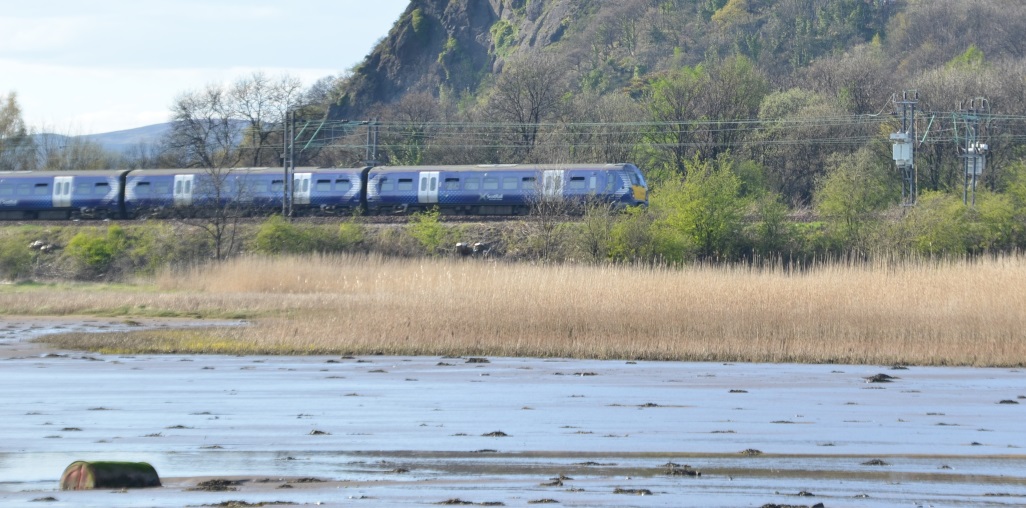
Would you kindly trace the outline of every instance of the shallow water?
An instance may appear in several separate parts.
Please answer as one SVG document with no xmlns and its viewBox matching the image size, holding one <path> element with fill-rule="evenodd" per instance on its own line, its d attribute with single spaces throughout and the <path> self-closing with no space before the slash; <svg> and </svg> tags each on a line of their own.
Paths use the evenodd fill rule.
<svg viewBox="0 0 1026 508">
<path fill-rule="evenodd" d="M 863 366 L 597 361 L 488 358 L 486 363 L 472 363 L 469 358 L 145 356 L 110 356 L 71 352 L 33 352 L 0 359 L 0 418 L 5 424 L 0 450 L 0 505 L 39 506 L 33 499 L 56 498 L 45 506 L 174 506 L 212 504 L 232 499 L 335 505 L 425 505 L 452 499 L 519 506 L 548 498 L 567 506 L 761 506 L 766 503 L 860 507 L 911 506 L 1020 506 L 1026 503 L 1026 434 L 1021 430 L 1026 402 L 1026 373 L 1014 369 L 912 368 L 905 370 Z M 117 493 L 56 491 L 62 469 L 75 460 L 133 460 L 154 464 L 166 487 Z M 98 321 L 56 324 L 41 322 L 0 324 L 0 351 L 22 351 L 25 339 L 61 329 L 116 329 L 124 323 Z M 190 492 L 201 477 L 250 478 L 234 492 Z M 665 465 L 670 461 L 702 470 L 702 477 L 668 476 Z M 898 378 L 889 383 L 868 383 L 865 378 L 882 372 Z M 617 489 L 650 490 L 651 495 L 614 494 Z M 295 478 L 318 478 L 325 482 L 295 483 Z M 741 455 L 748 448 L 763 452 L 757 456 Z M 863 465 L 876 458 L 884 465 Z"/>
</svg>

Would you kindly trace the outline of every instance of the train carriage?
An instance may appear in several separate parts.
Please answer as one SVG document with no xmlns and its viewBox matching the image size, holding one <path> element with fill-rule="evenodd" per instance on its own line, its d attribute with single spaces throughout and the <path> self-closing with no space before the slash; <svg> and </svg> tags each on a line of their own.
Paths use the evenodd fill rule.
<svg viewBox="0 0 1026 508">
<path fill-rule="evenodd" d="M 458 213 L 476 215 L 506 215 L 527 214 L 534 203 L 540 200 L 564 200 L 575 202 L 597 199 L 617 207 L 636 206 L 647 206 L 647 189 L 641 172 L 632 164 L 601 164 L 545 165 L 518 164 L 514 165 L 441 166 L 403 166 L 370 168 L 367 180 L 367 206 L 370 213 L 401 213 L 425 210 L 437 207 L 444 213 Z"/>
<path fill-rule="evenodd" d="M 133 171 L 127 178 L 126 195 L 126 212 L 129 217 L 157 217 L 203 215 L 215 207 L 223 207 L 230 203 L 238 206 L 241 214 L 264 215 L 281 210 L 285 191 L 283 170 L 279 168 L 234 168 L 216 176 L 205 170 L 193 169 L 146 170 Z M 328 168 L 297 168 L 294 174 L 293 210 L 296 215 L 327 215 L 351 212 L 359 207 L 362 187 L 360 169 Z"/>
<path fill-rule="evenodd" d="M 12 220 L 43 219 L 55 220 L 70 219 L 93 219 L 116 218 L 122 216 L 124 204 L 122 190 L 128 170 L 95 170 L 91 171 L 44 171 L 0 172 L 0 219 Z"/>
<path fill-rule="evenodd" d="M 648 205 L 647 188 L 641 172 L 633 164 L 582 164 L 560 165 L 516 164 L 512 165 L 367 167 L 361 168 L 296 168 L 289 193 L 293 215 L 393 214 L 428 210 L 436 207 L 445 213 L 475 215 L 508 215 L 527 214 L 535 203 L 546 202 L 578 203 L 600 201 L 617 208 Z M 268 215 L 281 211 L 286 191 L 282 168 L 233 168 L 216 175 L 205 169 L 182 169 L 37 172 L 0 172 L 0 219 L 146 218 L 208 216 L 216 209 L 232 208 L 239 215 Z"/>
</svg>

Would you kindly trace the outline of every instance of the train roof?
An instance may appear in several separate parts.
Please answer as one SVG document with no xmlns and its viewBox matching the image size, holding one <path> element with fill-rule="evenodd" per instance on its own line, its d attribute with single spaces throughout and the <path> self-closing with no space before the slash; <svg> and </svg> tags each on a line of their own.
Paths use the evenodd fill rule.
<svg viewBox="0 0 1026 508">
<path fill-rule="evenodd" d="M 119 176 L 130 171 L 128 170 L 77 170 L 73 171 L 69 170 L 64 171 L 56 170 L 45 170 L 43 171 L 0 171 L 0 178 L 14 177 L 15 178 L 48 178 L 66 176 L 99 176 L 104 177 Z"/>
<path fill-rule="evenodd" d="M 379 166 L 372 168 L 372 172 L 407 172 L 430 171 L 461 172 L 483 172 L 509 170 L 532 171 L 565 170 L 589 170 L 594 171 L 616 169 L 625 169 L 634 165 L 629 163 L 597 163 L 595 164 L 494 164 L 472 165 L 447 165 L 425 166 Z"/>
<path fill-rule="evenodd" d="M 149 169 L 133 171 L 133 176 L 153 176 L 186 175 L 191 174 L 196 175 L 209 174 L 212 170 L 202 168 L 179 168 L 177 169 Z M 283 175 L 283 168 L 279 167 L 245 167 L 243 168 L 226 168 L 229 173 L 234 174 L 240 173 L 261 175 L 265 174 L 274 175 Z M 352 173 L 361 171 L 361 168 L 311 167 L 296 167 L 294 171 L 297 173 Z"/>
</svg>

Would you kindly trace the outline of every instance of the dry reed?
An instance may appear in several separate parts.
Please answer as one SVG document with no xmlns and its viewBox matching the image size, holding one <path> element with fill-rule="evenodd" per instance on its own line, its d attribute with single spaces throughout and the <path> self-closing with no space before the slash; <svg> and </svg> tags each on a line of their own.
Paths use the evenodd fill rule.
<svg viewBox="0 0 1026 508">
<path fill-rule="evenodd" d="M 359 256 L 311 257 L 279 259 L 247 258 L 159 276 L 155 291 L 109 292 L 106 299 L 122 297 L 121 305 L 106 305 L 129 314 L 139 308 L 182 315 L 219 316 L 231 313 L 256 317 L 255 326 L 210 332 L 207 346 L 192 335 L 176 338 L 174 332 L 140 332 L 109 337 L 108 350 L 437 355 L 472 355 L 773 362 L 1018 366 L 1026 362 L 1026 258 L 1015 256 L 969 261 L 882 263 L 874 265 L 830 264 L 800 271 L 779 268 L 727 267 L 648 268 L 623 266 L 533 265 L 443 260 L 401 260 Z M 70 292 L 38 306 L 69 313 L 103 310 L 102 292 Z M 8 293 L 0 292 L 0 306 L 7 305 Z M 21 296 L 45 298 L 29 291 Z"/>
</svg>

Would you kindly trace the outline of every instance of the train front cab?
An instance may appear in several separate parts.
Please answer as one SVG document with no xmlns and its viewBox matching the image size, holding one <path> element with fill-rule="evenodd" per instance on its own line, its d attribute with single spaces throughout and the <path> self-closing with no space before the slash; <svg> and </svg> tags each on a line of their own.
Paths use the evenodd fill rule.
<svg viewBox="0 0 1026 508">
<path fill-rule="evenodd" d="M 624 168 L 631 186 L 631 197 L 632 201 L 630 204 L 634 206 L 648 207 L 648 198 L 647 183 L 639 168 L 632 164 L 625 164 Z"/>
</svg>

